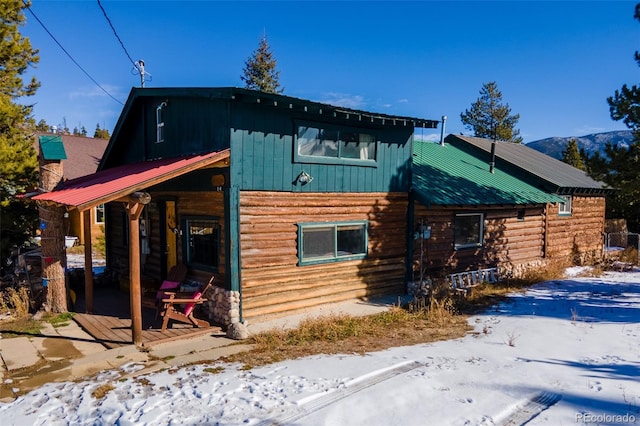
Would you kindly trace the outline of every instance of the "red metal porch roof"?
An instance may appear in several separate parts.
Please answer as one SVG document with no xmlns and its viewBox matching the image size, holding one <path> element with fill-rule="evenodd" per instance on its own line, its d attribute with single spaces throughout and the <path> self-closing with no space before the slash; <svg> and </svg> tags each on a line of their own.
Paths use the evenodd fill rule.
<svg viewBox="0 0 640 426">
<path fill-rule="evenodd" d="M 91 208 L 97 205 L 116 200 L 130 194 L 190 172 L 213 164 L 229 157 L 230 153 L 228 148 L 226 150 L 204 154 L 185 157 L 161 159 L 124 165 L 105 170 L 86 176 L 64 182 L 59 189 L 34 196 L 33 200 L 55 203 L 74 207 L 81 211 Z"/>
</svg>

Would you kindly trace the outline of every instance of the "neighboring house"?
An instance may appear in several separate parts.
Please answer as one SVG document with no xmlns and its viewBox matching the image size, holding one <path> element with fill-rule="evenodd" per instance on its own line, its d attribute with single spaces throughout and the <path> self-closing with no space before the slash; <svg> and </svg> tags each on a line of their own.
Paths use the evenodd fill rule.
<svg viewBox="0 0 640 426">
<path fill-rule="evenodd" d="M 562 197 L 563 203 L 548 203 L 545 209 L 543 226 L 544 234 L 543 257 L 566 259 L 575 262 L 588 262 L 603 258 L 603 238 L 605 219 L 605 198 L 611 191 L 604 183 L 593 180 L 585 172 L 524 145 L 504 142 L 495 142 L 494 149 L 496 167 L 541 190 Z M 444 140 L 449 144 L 466 152 L 487 163 L 492 161 L 492 140 L 458 135 L 450 135 Z"/>
<path fill-rule="evenodd" d="M 37 133 L 36 151 L 45 156 L 45 160 L 57 160 L 62 162 L 63 180 L 69 180 L 95 173 L 109 141 L 105 139 L 101 139 L 63 134 Z M 84 218 L 76 209 L 68 210 L 68 215 L 65 219 L 66 236 L 77 238 L 77 243 L 84 244 L 83 228 L 84 224 Z M 94 238 L 100 238 L 104 235 L 103 231 L 104 221 L 104 205 L 94 207 L 91 211 L 92 234 Z"/>
<path fill-rule="evenodd" d="M 144 282 L 159 284 L 173 265 L 184 262 L 189 268 L 189 279 L 205 282 L 213 273 L 216 287 L 210 294 L 210 316 L 224 324 L 289 314 L 303 308 L 366 296 L 405 293 L 405 278 L 412 267 L 407 262 L 407 237 L 412 231 L 408 221 L 414 127 L 436 128 L 438 121 L 387 115 L 338 107 L 285 96 L 235 88 L 162 88 L 132 90 L 95 176 L 67 184 L 59 192 L 41 196 L 40 200 L 73 205 L 80 211 L 102 202 L 106 203 L 107 266 L 120 274 L 121 285 L 136 288 L 138 266 Z M 151 196 L 145 207 L 130 196 L 141 191 Z M 137 245 L 131 226 L 139 226 L 140 264 L 136 263 Z"/>
<path fill-rule="evenodd" d="M 414 146 L 412 200 L 415 200 L 413 254 L 415 272 L 413 280 L 441 277 L 452 273 L 489 268 L 499 268 L 502 273 L 518 273 L 521 268 L 538 264 L 545 256 L 545 218 L 549 204 L 564 201 L 559 196 L 540 190 L 533 185 L 512 175 L 499 166 L 494 167 L 492 172 L 488 158 L 480 158 L 448 143 L 442 144 L 417 141 Z"/>
</svg>

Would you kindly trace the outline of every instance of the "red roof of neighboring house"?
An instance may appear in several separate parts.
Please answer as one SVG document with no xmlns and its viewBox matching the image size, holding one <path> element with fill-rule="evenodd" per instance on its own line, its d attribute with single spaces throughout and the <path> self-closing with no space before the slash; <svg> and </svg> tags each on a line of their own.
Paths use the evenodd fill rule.
<svg viewBox="0 0 640 426">
<path fill-rule="evenodd" d="M 76 207 L 80 211 L 127 196 L 134 192 L 143 190 L 153 185 L 166 181 L 184 174 L 213 164 L 229 157 L 229 148 L 222 151 L 184 157 L 162 159 L 123 165 L 109 169 L 103 170 L 93 174 L 64 182 L 61 187 L 51 192 L 43 193 L 33 197 L 34 200 L 44 201 Z"/>
<path fill-rule="evenodd" d="M 64 179 L 73 179 L 95 173 L 109 141 L 110 140 L 65 134 L 58 134 L 56 135 L 61 137 L 66 155 L 66 159 L 62 160 Z M 37 135 L 50 135 L 54 136 L 56 134 L 40 133 Z M 38 151 L 37 137 L 35 149 Z"/>
</svg>

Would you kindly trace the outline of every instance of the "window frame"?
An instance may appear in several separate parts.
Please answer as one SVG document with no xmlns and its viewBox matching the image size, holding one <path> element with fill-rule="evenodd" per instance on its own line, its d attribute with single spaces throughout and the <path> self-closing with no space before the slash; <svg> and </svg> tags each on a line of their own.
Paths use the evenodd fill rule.
<svg viewBox="0 0 640 426">
<path fill-rule="evenodd" d="M 94 211 L 94 224 L 99 225 L 103 225 L 105 222 L 105 218 L 106 212 L 105 203 L 95 206 Z M 99 212 L 101 211 L 102 220 L 100 222 L 99 217 Z"/>
<path fill-rule="evenodd" d="M 454 221 L 453 225 L 454 231 L 454 249 L 457 250 L 471 248 L 478 248 L 483 247 L 484 243 L 484 234 L 485 226 L 484 222 L 485 214 L 481 212 L 470 212 L 468 213 L 458 213 L 454 214 Z M 467 218 L 472 217 L 477 215 L 479 224 L 478 237 L 476 242 L 464 243 L 459 243 L 456 241 L 458 238 L 458 218 L 466 217 Z"/>
<path fill-rule="evenodd" d="M 165 124 L 164 109 L 168 104 L 165 102 L 161 102 L 156 108 L 156 143 L 161 143 L 165 141 Z"/>
<path fill-rule="evenodd" d="M 368 243 L 369 223 L 366 219 L 359 221 L 316 222 L 306 222 L 298 223 L 298 238 L 297 242 L 298 262 L 299 266 L 327 263 L 332 263 L 344 261 L 364 259 L 368 257 Z M 317 230 L 323 228 L 333 228 L 333 255 L 324 257 L 310 257 L 306 258 L 304 255 L 304 242 L 305 230 L 313 229 Z M 338 251 L 338 233 L 340 229 L 354 226 L 361 226 L 363 231 L 361 245 L 362 253 L 353 253 L 346 255 L 340 255 Z"/>
<path fill-rule="evenodd" d="M 570 195 L 559 195 L 559 197 L 564 199 L 566 201 L 562 203 L 558 203 L 558 215 L 561 216 L 571 216 L 572 214 L 573 202 L 573 197 Z"/>
<path fill-rule="evenodd" d="M 347 165 L 352 165 L 374 167 L 378 167 L 378 157 L 380 142 L 378 133 L 372 129 L 366 129 L 349 126 L 344 126 L 317 122 L 299 121 L 294 121 L 293 158 L 295 163 L 301 163 L 330 164 Z M 336 157 L 317 155 L 300 154 L 299 149 L 299 136 L 301 127 L 313 128 L 329 132 L 334 132 L 338 135 L 337 139 L 338 153 Z M 373 140 L 371 142 L 374 149 L 373 159 L 363 159 L 341 156 L 341 153 L 344 148 L 345 141 L 340 138 L 340 133 L 354 133 L 371 136 Z"/>
<path fill-rule="evenodd" d="M 214 272 L 218 272 L 220 266 L 221 244 L 221 229 L 219 216 L 183 216 L 180 218 L 183 256 L 183 262 L 189 267 L 196 269 Z M 205 263 L 192 260 L 191 237 L 190 222 L 211 222 L 216 233 L 213 250 L 215 251 L 215 256 L 214 263 L 210 264 Z"/>
</svg>

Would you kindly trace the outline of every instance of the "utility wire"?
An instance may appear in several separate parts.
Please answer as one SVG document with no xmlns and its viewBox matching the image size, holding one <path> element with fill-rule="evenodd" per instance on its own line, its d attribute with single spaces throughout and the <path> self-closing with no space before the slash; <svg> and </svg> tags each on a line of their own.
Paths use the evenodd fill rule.
<svg viewBox="0 0 640 426">
<path fill-rule="evenodd" d="M 133 65 L 136 70 L 140 71 L 138 64 L 134 61 L 133 60 L 129 54 L 123 42 L 117 33 L 111 21 L 102 5 L 100 0 L 96 0 L 104 16 L 112 30 L 115 36 L 119 42 L 126 55 L 129 60 Z"/>
<path fill-rule="evenodd" d="M 92 77 L 72 56 L 62 45 L 49 30 L 30 7 L 26 0 L 22 0 L 25 6 L 42 27 L 54 41 L 71 60 L 84 74 L 106 94 L 113 100 L 121 105 L 125 105 L 121 101 L 117 99 L 113 96 Z"/>
</svg>

